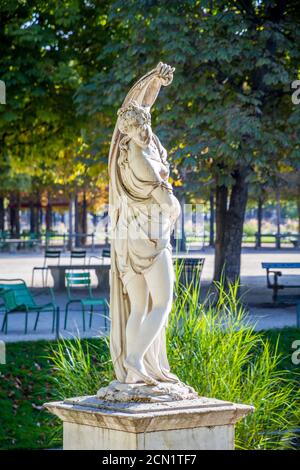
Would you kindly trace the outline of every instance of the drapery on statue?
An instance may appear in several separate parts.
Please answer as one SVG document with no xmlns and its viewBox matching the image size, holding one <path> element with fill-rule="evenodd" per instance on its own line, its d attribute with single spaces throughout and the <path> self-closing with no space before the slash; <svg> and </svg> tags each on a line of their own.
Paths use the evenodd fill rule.
<svg viewBox="0 0 300 470">
<path fill-rule="evenodd" d="M 111 324 L 110 350 L 118 384 L 142 384 L 154 387 L 161 383 L 179 383 L 179 379 L 170 372 L 166 351 L 165 336 L 166 324 L 172 305 L 174 274 L 170 241 L 170 235 L 176 221 L 180 214 L 180 204 L 173 194 L 172 187 L 168 181 L 169 169 L 166 152 L 156 135 L 152 132 L 150 110 L 156 99 L 161 87 L 171 84 L 175 69 L 165 64 L 159 63 L 156 68 L 141 78 L 130 90 L 118 112 L 118 117 L 112 139 L 109 157 L 109 211 L 111 223 L 110 317 Z M 106 392 L 100 390 L 97 395 L 104 397 Z"/>
</svg>

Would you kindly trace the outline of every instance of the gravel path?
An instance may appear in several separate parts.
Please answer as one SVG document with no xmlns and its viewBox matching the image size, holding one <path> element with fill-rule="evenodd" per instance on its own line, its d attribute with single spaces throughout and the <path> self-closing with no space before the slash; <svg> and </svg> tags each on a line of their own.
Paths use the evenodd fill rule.
<svg viewBox="0 0 300 470">
<path fill-rule="evenodd" d="M 266 288 L 266 281 L 265 272 L 261 267 L 261 262 L 278 262 L 282 261 L 289 262 L 300 262 L 300 252 L 291 249 L 277 251 L 270 249 L 261 250 L 245 249 L 242 254 L 241 281 L 244 299 L 250 314 L 251 322 L 255 323 L 257 329 L 281 328 L 285 326 L 296 326 L 296 306 L 284 306 L 273 308 L 272 303 L 272 292 Z M 36 333 L 32 331 L 35 318 L 35 314 L 30 314 L 28 334 L 24 336 L 24 314 L 10 315 L 9 320 L 9 330 L 7 335 L 0 333 L 0 340 L 11 342 L 25 340 L 54 339 L 55 335 L 51 334 L 51 315 L 46 313 L 41 315 Z M 31 275 L 33 266 L 40 266 L 43 262 L 43 255 L 36 253 L 20 253 L 14 254 L 0 253 L 0 278 L 22 278 L 31 286 Z M 82 316 L 78 306 L 71 310 L 67 331 L 63 329 L 64 308 L 66 301 L 66 292 L 58 292 L 55 297 L 61 310 L 60 334 L 64 337 L 70 337 L 74 336 L 89 337 L 105 334 L 103 315 L 99 312 L 94 315 L 92 328 L 83 333 L 82 328 Z M 204 296 L 212 280 L 214 257 L 213 250 L 207 248 L 205 251 L 199 252 L 195 255 L 205 257 L 205 264 L 202 276 L 203 290 Z M 290 271 L 285 277 L 285 282 L 299 283 L 300 271 Z M 37 297 L 37 301 L 42 303 L 50 300 L 46 295 L 42 294 Z M 65 253 L 62 262 L 68 262 L 69 256 Z M 41 286 L 41 279 L 38 274 L 36 286 Z M 0 313 L 1 322 L 4 314 Z M 295 289 L 292 294 L 300 292 Z M 35 292 L 40 292 L 40 289 L 34 289 Z M 93 278 L 95 285 L 97 280 Z"/>
</svg>

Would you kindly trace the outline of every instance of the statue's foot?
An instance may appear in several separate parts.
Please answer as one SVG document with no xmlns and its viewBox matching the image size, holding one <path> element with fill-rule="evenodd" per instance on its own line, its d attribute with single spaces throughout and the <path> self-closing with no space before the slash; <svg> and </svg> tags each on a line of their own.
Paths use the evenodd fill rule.
<svg viewBox="0 0 300 470">
<path fill-rule="evenodd" d="M 168 383 L 172 383 L 177 384 L 175 383 L 179 384 L 180 382 L 180 380 L 175 376 L 170 375 L 170 376 L 165 375 L 161 375 L 160 380 L 160 381 Z"/>
<path fill-rule="evenodd" d="M 125 367 L 126 367 L 128 372 L 126 380 L 127 383 L 136 383 L 136 380 L 133 381 L 132 376 L 137 377 L 141 382 L 145 382 L 147 385 L 151 385 L 155 386 L 158 385 L 158 381 L 155 380 L 155 379 L 148 375 L 143 370 L 142 366 L 138 365 L 134 365 L 129 362 L 129 361 L 125 360 L 124 363 Z"/>
</svg>

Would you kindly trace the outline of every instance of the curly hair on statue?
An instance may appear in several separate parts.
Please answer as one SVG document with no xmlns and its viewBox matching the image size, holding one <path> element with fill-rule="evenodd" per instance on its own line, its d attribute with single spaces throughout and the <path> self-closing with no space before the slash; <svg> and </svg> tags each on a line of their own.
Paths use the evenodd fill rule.
<svg viewBox="0 0 300 470">
<path fill-rule="evenodd" d="M 144 107 L 139 105 L 136 101 L 131 101 L 128 105 L 119 109 L 117 113 L 118 115 L 118 128 L 122 134 L 128 134 L 131 127 L 138 127 L 144 124 L 151 124 L 151 115 Z"/>
</svg>

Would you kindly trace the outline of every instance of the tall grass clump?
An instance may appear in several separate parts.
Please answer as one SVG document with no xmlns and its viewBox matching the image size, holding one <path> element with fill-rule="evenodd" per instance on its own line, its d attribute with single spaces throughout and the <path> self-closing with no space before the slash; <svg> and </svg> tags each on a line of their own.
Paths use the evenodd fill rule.
<svg viewBox="0 0 300 470">
<path fill-rule="evenodd" d="M 104 386 L 112 380 L 113 376 L 113 369 L 109 354 L 109 346 L 107 338 L 101 338 L 91 341 L 76 338 L 69 340 L 62 339 L 51 349 L 51 353 L 49 357 L 52 363 L 54 372 L 52 379 L 55 385 L 55 391 L 57 396 L 61 399 L 70 398 L 71 396 L 92 395 L 102 386 Z"/>
<path fill-rule="evenodd" d="M 113 378 L 113 369 L 109 352 L 109 344 L 107 338 L 102 337 L 98 339 L 88 340 L 77 338 L 67 340 L 63 339 L 57 342 L 51 348 L 47 358 L 52 365 L 53 371 L 51 379 L 53 398 L 61 400 L 73 397 L 90 395 L 94 395 L 100 387 L 107 385 Z M 52 417 L 54 423 L 52 432 L 49 438 L 49 445 L 54 446 L 61 445 L 62 427 L 61 421 L 54 417 Z"/>
<path fill-rule="evenodd" d="M 254 406 L 256 410 L 236 425 L 236 447 L 240 449 L 284 449 L 290 447 L 295 428 L 299 428 L 300 420 L 300 395 L 298 382 L 292 379 L 290 370 L 280 370 L 281 355 L 261 333 L 255 331 L 248 321 L 246 312 L 238 295 L 238 283 L 230 284 L 225 289 L 222 282 L 215 283 L 217 295 L 212 296 L 208 295 L 205 300 L 200 302 L 200 276 L 196 276 L 192 282 L 182 282 L 182 266 L 176 266 L 175 298 L 167 330 L 168 355 L 172 371 L 184 382 L 194 387 L 200 395 Z M 53 376 L 55 397 L 63 399 L 67 397 L 95 394 L 98 388 L 107 385 L 113 378 L 113 368 L 110 360 L 108 340 L 101 338 L 97 340 L 61 340 L 53 349 L 50 355 L 53 366 Z"/>
<path fill-rule="evenodd" d="M 300 401 L 299 382 L 291 380 L 290 371 L 282 370 L 278 367 L 281 359 L 277 346 L 272 348 L 270 342 L 266 339 L 249 324 L 246 311 L 238 295 L 239 283 L 229 284 L 225 290 L 223 282 L 215 283 L 216 296 L 208 295 L 204 302 L 199 302 L 200 286 L 199 276 L 191 282 L 185 285 L 179 282 L 181 266 L 177 266 L 175 293 L 176 300 L 170 318 L 167 333 L 168 355 L 172 370 L 184 382 L 194 387 L 199 395 L 253 405 L 256 410 L 236 425 L 236 447 L 242 449 L 282 449 L 290 447 L 295 430 L 300 424 Z"/>
</svg>

